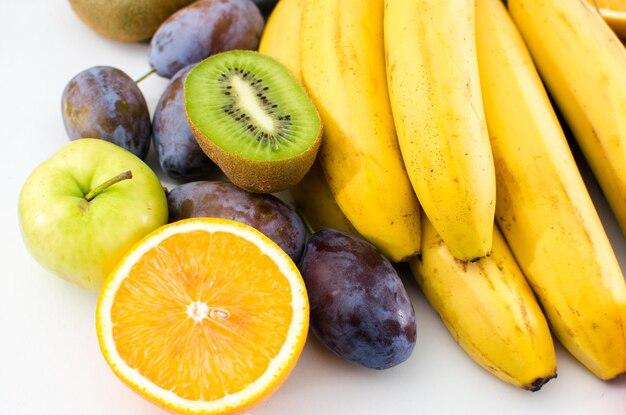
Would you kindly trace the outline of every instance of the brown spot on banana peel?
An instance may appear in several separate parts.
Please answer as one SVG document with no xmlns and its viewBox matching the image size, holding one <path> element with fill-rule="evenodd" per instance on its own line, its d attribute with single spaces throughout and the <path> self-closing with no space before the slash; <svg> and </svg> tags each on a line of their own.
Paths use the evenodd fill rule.
<svg viewBox="0 0 626 415">
<path fill-rule="evenodd" d="M 568 20 L 567 15 L 566 17 L 564 13 L 558 13 L 558 17 L 561 19 L 571 32 L 577 32 L 577 28 L 576 27 L 572 22 Z M 582 0 L 578 0 L 582 2 L 584 1 Z"/>
<path fill-rule="evenodd" d="M 479 275 L 484 278 L 484 279 L 487 283 L 492 291 L 496 291 L 496 288 L 493 282 L 489 276 L 489 274 L 485 269 L 483 263 L 484 262 L 476 262 L 473 264 L 479 268 Z"/>
<path fill-rule="evenodd" d="M 573 330 L 566 324 L 564 320 L 561 316 L 561 314 L 557 308 L 553 308 L 554 311 L 557 317 L 561 322 L 561 327 L 567 336 L 573 338 L 575 335 Z"/>
<path fill-rule="evenodd" d="M 534 332 L 533 327 L 529 318 L 528 311 L 526 307 L 526 304 L 524 300 L 520 294 L 517 299 L 517 303 L 518 303 L 524 324 L 526 328 L 527 332 L 532 333 L 534 336 Z"/>
<path fill-rule="evenodd" d="M 579 310 L 571 306 L 573 305 L 569 304 L 568 307 L 569 311 L 574 315 L 579 318 L 580 316 L 581 318 L 581 314 Z M 593 324 L 595 324 L 594 322 Z"/>
</svg>

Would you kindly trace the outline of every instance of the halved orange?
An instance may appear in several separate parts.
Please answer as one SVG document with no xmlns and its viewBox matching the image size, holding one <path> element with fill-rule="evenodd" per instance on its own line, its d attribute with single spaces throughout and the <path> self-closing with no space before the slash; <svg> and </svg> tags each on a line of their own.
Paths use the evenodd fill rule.
<svg viewBox="0 0 626 415">
<path fill-rule="evenodd" d="M 595 8 L 597 8 L 600 14 L 621 40 L 626 40 L 626 0 L 586 0 Z"/>
<path fill-rule="evenodd" d="M 308 328 L 309 306 L 305 286 L 298 269 L 286 253 L 262 233 L 247 225 L 230 220 L 210 218 L 193 218 L 172 223 L 159 228 L 135 245 L 119 263 L 106 280 L 99 295 L 96 320 L 99 343 L 105 359 L 119 378 L 144 397 L 171 411 L 186 414 L 227 414 L 244 412 L 266 398 L 280 386 L 295 365 L 305 343 Z"/>
</svg>

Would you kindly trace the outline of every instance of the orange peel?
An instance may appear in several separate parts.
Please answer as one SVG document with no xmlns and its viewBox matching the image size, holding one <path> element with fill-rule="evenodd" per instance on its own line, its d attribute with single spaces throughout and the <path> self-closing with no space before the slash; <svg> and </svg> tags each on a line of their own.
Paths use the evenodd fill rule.
<svg viewBox="0 0 626 415">
<path fill-rule="evenodd" d="M 115 374 L 136 392 L 154 403 L 175 413 L 188 414 L 233 414 L 245 412 L 268 397 L 283 383 L 296 363 L 305 343 L 308 327 L 309 306 L 304 283 L 296 266 L 284 251 L 262 233 L 247 225 L 230 220 L 210 218 L 194 218 L 180 221 L 161 227 L 136 244 L 118 264 L 106 280 L 99 295 L 96 314 L 97 332 L 102 353 Z"/>
</svg>

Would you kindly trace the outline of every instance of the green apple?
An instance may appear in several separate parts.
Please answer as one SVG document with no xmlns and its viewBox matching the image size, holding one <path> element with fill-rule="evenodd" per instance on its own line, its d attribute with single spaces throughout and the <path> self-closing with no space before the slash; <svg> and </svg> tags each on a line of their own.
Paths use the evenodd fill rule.
<svg viewBox="0 0 626 415">
<path fill-rule="evenodd" d="M 97 291 L 111 270 L 132 245 L 144 236 L 168 221 L 168 211 L 165 191 L 156 175 L 148 165 L 130 152 L 112 143 L 98 139 L 85 138 L 70 142 L 33 171 L 24 184 L 19 197 L 18 208 L 20 226 L 25 245 L 35 260 L 52 273 L 85 289 Z"/>
</svg>

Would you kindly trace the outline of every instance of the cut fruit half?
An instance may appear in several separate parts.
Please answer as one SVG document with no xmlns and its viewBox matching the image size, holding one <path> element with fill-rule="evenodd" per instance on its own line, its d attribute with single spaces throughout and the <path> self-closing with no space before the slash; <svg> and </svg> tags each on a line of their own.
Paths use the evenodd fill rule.
<svg viewBox="0 0 626 415">
<path fill-rule="evenodd" d="M 216 54 L 199 63 L 189 73 L 184 84 L 185 110 L 191 128 L 202 149 L 221 169 L 228 178 L 236 185 L 250 191 L 272 193 L 286 189 L 300 181 L 312 165 L 318 150 L 321 138 L 321 120 L 316 108 L 300 84 L 283 64 L 268 56 L 252 51 L 235 50 Z"/>
<path fill-rule="evenodd" d="M 194 218 L 180 221 L 161 227 L 134 246 L 108 277 L 101 290 L 97 307 L 97 332 L 102 352 L 107 362 L 118 377 L 139 394 L 170 411 L 186 414 L 229 414 L 245 412 L 270 395 L 281 385 L 295 365 L 305 343 L 308 327 L 309 305 L 304 283 L 295 264 L 274 242 L 252 227 L 235 221 L 211 218 Z"/>
<path fill-rule="evenodd" d="M 592 7 L 598 10 L 600 14 L 606 22 L 621 40 L 626 40 L 626 0 L 587 0 L 587 2 L 591 4 Z"/>
</svg>

